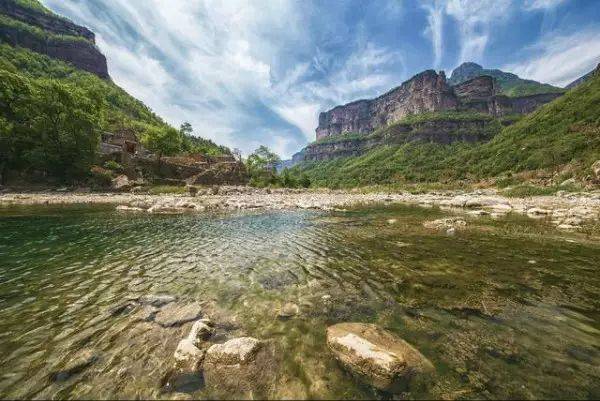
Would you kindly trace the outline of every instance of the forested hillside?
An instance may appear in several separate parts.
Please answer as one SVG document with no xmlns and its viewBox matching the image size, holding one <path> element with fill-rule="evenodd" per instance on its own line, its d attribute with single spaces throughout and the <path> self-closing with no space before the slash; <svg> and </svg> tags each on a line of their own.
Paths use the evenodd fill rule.
<svg viewBox="0 0 600 401">
<path fill-rule="evenodd" d="M 0 36 L 0 179 L 5 180 L 9 173 L 23 177 L 70 179 L 85 177 L 96 159 L 101 132 L 133 131 L 143 143 L 158 138 L 170 141 L 167 153 L 198 152 L 216 155 L 230 152 L 227 148 L 218 146 L 211 141 L 192 137 L 190 130 L 179 130 L 170 126 L 141 102 L 131 96 L 111 80 L 81 69 L 70 63 L 23 47 L 17 46 Z M 0 14 L 1 26 L 12 26 L 42 38 L 46 36 L 63 40 L 88 41 L 81 37 L 49 33 L 42 29 Z M 20 0 L 13 3 L 42 13 L 50 18 L 65 21 L 62 17 L 56 16 L 35 0 Z M 74 26 L 92 36 L 94 35 L 82 27 Z"/>
<path fill-rule="evenodd" d="M 457 142 L 449 145 L 419 141 L 396 145 L 380 146 L 359 157 L 338 158 L 330 161 L 302 163 L 293 170 L 308 175 L 313 183 L 320 186 L 347 187 L 360 185 L 391 184 L 410 182 L 450 182 L 460 180 L 470 180 L 474 181 L 491 177 L 509 177 L 515 173 L 534 170 L 568 170 L 561 180 L 573 176 L 583 179 L 592 174 L 590 167 L 600 156 L 600 76 L 597 70 L 592 78 L 564 95 L 511 125 L 502 129 L 491 141 L 483 143 L 471 143 Z"/>
</svg>

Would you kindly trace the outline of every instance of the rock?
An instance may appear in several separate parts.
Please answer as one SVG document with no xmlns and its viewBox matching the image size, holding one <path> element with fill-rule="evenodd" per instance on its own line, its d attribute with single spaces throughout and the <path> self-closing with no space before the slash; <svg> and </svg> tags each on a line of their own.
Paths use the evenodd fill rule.
<svg viewBox="0 0 600 401">
<path fill-rule="evenodd" d="M 358 323 L 340 323 L 327 328 L 327 343 L 336 358 L 347 370 L 366 383 L 380 390 L 395 393 L 405 391 L 409 386 L 411 381 L 415 376 L 432 372 L 434 369 L 432 364 L 417 350 L 404 340 L 385 330 L 375 325 Z"/>
<path fill-rule="evenodd" d="M 141 208 L 133 207 L 125 205 L 120 205 L 116 207 L 116 210 L 122 212 L 144 212 L 145 210 Z"/>
<path fill-rule="evenodd" d="M 75 356 L 69 360 L 61 371 L 55 372 L 51 374 L 51 379 L 54 381 L 65 381 L 74 375 L 79 374 L 98 360 L 98 356 L 90 349 L 84 349 L 75 354 Z"/>
<path fill-rule="evenodd" d="M 198 192 L 198 188 L 194 186 L 186 186 L 187 190 L 190 196 L 194 197 L 196 196 Z"/>
<path fill-rule="evenodd" d="M 452 228 L 456 229 L 465 227 L 467 225 L 466 221 L 460 218 L 453 217 L 455 218 L 448 218 L 440 219 L 423 223 L 424 227 L 432 229 L 448 229 Z"/>
<path fill-rule="evenodd" d="M 592 164 L 591 169 L 594 174 L 596 178 L 596 179 L 600 179 L 600 160 L 599 160 Z"/>
<path fill-rule="evenodd" d="M 173 296 L 169 295 L 144 295 L 137 300 L 140 304 L 149 305 L 156 307 L 161 307 L 170 303 L 174 302 L 177 298 Z"/>
<path fill-rule="evenodd" d="M 230 340 L 223 344 L 215 344 L 207 350 L 203 365 L 204 380 L 207 388 L 229 398 L 268 398 L 277 377 L 278 369 L 278 361 L 272 348 L 269 344 L 251 337 L 242 337 Z"/>
<path fill-rule="evenodd" d="M 63 188 L 59 188 L 54 191 L 62 193 L 68 192 L 68 188 L 66 187 L 61 187 Z"/>
<path fill-rule="evenodd" d="M 251 362 L 262 345 L 261 341 L 251 337 L 242 337 L 230 340 L 223 344 L 215 344 L 208 349 L 206 362 L 210 363 L 214 363 L 222 365 L 230 365 Z"/>
<path fill-rule="evenodd" d="M 294 303 L 288 302 L 283 305 L 278 314 L 278 317 L 282 319 L 286 319 L 290 318 L 299 314 L 300 310 L 299 306 L 298 305 Z"/>
<path fill-rule="evenodd" d="M 195 322 L 191 329 L 190 333 L 188 337 L 193 343 L 194 345 L 198 345 L 210 338 L 214 333 L 214 328 L 209 325 L 212 322 L 205 320 L 201 320 Z"/>
<path fill-rule="evenodd" d="M 397 219 L 391 219 L 387 220 L 387 223 L 391 225 L 394 224 L 398 223 L 397 222 Z"/>
<path fill-rule="evenodd" d="M 111 181 L 111 187 L 113 190 L 120 191 L 127 191 L 131 189 L 131 183 L 129 179 L 126 175 L 119 175 Z"/>
<path fill-rule="evenodd" d="M 154 321 L 164 327 L 180 326 L 186 323 L 200 319 L 202 310 L 200 304 L 194 302 L 186 305 L 182 305 L 175 303 L 169 303 L 156 314 Z"/>
<path fill-rule="evenodd" d="M 552 210 L 545 209 L 534 207 L 535 208 L 531 208 L 527 209 L 527 214 L 530 216 L 543 216 L 552 214 Z"/>
<path fill-rule="evenodd" d="M 574 177 L 569 179 L 565 180 L 558 185 L 562 187 L 564 186 L 567 186 L 572 185 L 577 183 L 577 182 Z"/>
<path fill-rule="evenodd" d="M 180 341 L 174 354 L 174 358 L 179 362 L 187 362 L 191 361 L 196 362 L 200 362 L 205 353 L 195 345 L 192 339 L 188 337 L 183 339 Z"/>
</svg>

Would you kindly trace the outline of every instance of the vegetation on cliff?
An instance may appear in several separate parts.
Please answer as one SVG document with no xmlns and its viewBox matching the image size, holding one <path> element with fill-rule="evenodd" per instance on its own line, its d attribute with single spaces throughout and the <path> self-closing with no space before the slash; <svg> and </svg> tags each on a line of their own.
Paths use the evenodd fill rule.
<svg viewBox="0 0 600 401">
<path fill-rule="evenodd" d="M 117 132 L 124 130 L 132 130 L 144 141 L 151 136 L 175 131 L 174 144 L 168 144 L 169 153 L 204 151 L 211 154 L 229 153 L 228 149 L 217 145 L 210 141 L 193 137 L 190 133 L 180 132 L 171 127 L 141 102 L 110 81 L 104 80 L 91 73 L 79 70 L 68 64 L 22 48 L 14 48 L 5 44 L 0 44 L 0 153 L 0 173 L 4 179 L 7 171 L 29 174 L 35 173 L 43 177 L 49 176 L 63 179 L 85 177 L 95 158 L 101 131 Z"/>
<path fill-rule="evenodd" d="M 304 163 L 292 169 L 294 174 L 307 174 L 315 186 L 348 187 L 363 185 L 466 180 L 477 180 L 537 169 L 556 170 L 567 164 L 572 165 L 571 173 L 583 177 L 588 174 L 591 164 L 600 157 L 600 77 L 596 74 L 593 78 L 531 114 L 523 117 L 514 124 L 503 128 L 490 142 L 473 144 L 459 143 L 448 145 L 418 142 L 411 142 L 399 145 L 380 146 L 359 157 L 338 158 L 330 161 Z"/>
</svg>

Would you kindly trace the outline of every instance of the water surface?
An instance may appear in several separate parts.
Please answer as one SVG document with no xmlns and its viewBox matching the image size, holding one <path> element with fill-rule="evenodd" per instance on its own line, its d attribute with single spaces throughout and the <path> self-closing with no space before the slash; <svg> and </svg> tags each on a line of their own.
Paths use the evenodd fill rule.
<svg viewBox="0 0 600 401">
<path fill-rule="evenodd" d="M 351 321 L 377 323 L 414 344 L 436 367 L 436 375 L 405 398 L 599 398 L 600 394 L 600 246 L 593 238 L 556 232 L 549 223 L 513 216 L 497 220 L 471 217 L 468 229 L 453 236 L 423 228 L 422 222 L 452 215 L 446 211 L 404 206 L 362 208 L 333 214 L 308 211 L 268 212 L 210 215 L 159 216 L 119 214 L 110 206 L 73 206 L 65 207 L 17 207 L 0 210 L 0 398 L 170 398 L 184 391 L 199 399 L 228 395 L 208 393 L 200 381 L 167 387 L 164 380 L 173 363 L 172 353 L 186 328 L 166 333 L 125 315 L 111 316 L 109 312 L 131 297 L 161 293 L 202 302 L 219 328 L 214 343 L 243 334 L 271 340 L 279 347 L 282 363 L 274 398 L 389 398 L 359 383 L 339 367 L 325 346 L 325 328 L 332 323 Z M 99 358 L 83 371 L 59 381 L 52 374 L 83 349 L 92 350 Z M 279 307 L 287 300 L 300 305 L 301 315 L 288 321 L 276 318 Z"/>
</svg>

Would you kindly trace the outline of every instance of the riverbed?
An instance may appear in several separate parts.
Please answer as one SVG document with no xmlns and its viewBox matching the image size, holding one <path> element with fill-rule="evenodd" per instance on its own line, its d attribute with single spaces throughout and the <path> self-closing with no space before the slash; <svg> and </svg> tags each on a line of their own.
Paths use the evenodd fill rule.
<svg viewBox="0 0 600 401">
<path fill-rule="evenodd" d="M 433 364 L 436 372 L 402 398 L 600 398 L 600 242 L 584 220 L 579 230 L 559 229 L 551 213 L 527 213 L 528 209 L 465 213 L 485 207 L 463 199 L 459 205 L 424 202 L 423 207 L 394 201 L 394 196 L 383 195 L 375 202 L 331 202 L 320 208 L 306 199 L 301 207 L 218 207 L 180 214 L 126 213 L 115 210 L 116 204 L 129 204 L 131 198 L 110 204 L 12 205 L 0 209 L 0 398 L 208 398 L 232 396 L 205 388 L 201 374 L 182 377 L 173 374 L 173 353 L 190 325 L 167 329 L 148 322 L 136 309 L 121 308 L 131 300 L 149 295 L 168 294 L 183 303 L 198 302 L 217 330 L 208 341 L 217 344 L 243 335 L 272 342 L 277 356 L 277 374 L 271 388 L 259 396 L 271 398 L 388 398 L 392 396 L 364 384 L 339 365 L 326 345 L 326 327 L 341 322 L 375 323 L 411 343 Z M 428 224 L 448 217 L 466 222 L 455 229 Z M 83 368 L 65 373 L 65 366 L 82 355 L 89 355 Z M 281 319 L 281 307 L 288 302 L 298 306 L 298 313 Z M 224 197 L 214 203 L 229 204 Z"/>
</svg>

